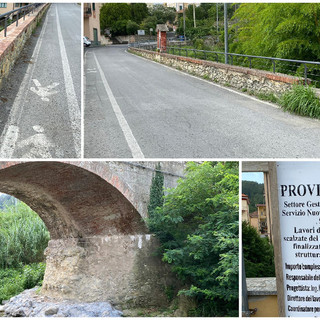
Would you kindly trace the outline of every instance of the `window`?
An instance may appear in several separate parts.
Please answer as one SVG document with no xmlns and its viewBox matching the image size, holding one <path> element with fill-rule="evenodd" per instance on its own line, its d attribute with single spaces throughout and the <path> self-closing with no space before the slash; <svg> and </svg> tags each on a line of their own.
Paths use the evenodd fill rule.
<svg viewBox="0 0 320 320">
<path fill-rule="evenodd" d="M 95 11 L 95 3 L 92 3 L 92 10 Z"/>
<path fill-rule="evenodd" d="M 0 3 L 0 8 L 7 8 L 7 3 Z"/>
</svg>

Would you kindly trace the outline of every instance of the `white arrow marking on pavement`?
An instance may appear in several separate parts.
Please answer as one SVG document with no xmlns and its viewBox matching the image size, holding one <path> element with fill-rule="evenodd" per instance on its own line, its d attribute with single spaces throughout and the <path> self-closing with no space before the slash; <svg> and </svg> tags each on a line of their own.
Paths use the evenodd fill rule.
<svg viewBox="0 0 320 320">
<path fill-rule="evenodd" d="M 43 101 L 49 101 L 48 97 L 54 94 L 56 94 L 60 91 L 52 90 L 53 89 L 59 85 L 59 83 L 55 82 L 52 84 L 45 87 L 42 87 L 40 82 L 36 79 L 32 79 L 35 85 L 36 85 L 36 89 L 35 87 L 31 87 L 30 90 L 40 96 Z"/>
</svg>

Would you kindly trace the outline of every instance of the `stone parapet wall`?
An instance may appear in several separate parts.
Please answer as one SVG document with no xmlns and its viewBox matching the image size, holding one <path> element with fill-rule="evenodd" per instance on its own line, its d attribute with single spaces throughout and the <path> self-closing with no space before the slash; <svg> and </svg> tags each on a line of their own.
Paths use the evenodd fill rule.
<svg viewBox="0 0 320 320">
<path fill-rule="evenodd" d="M 7 29 L 7 37 L 4 37 L 4 30 L 0 32 L 0 89 L 3 82 L 9 75 L 10 71 L 20 54 L 22 49 L 26 42 L 30 37 L 33 31 L 36 27 L 39 21 L 48 8 L 50 4 L 45 4 L 36 9 L 35 13 L 20 19 L 17 28 L 15 23 L 11 24 Z"/>
<path fill-rule="evenodd" d="M 192 58 L 173 55 L 165 53 L 152 52 L 152 51 L 135 48 L 129 48 L 128 51 L 146 58 L 180 70 L 218 83 L 224 85 L 232 87 L 237 89 L 265 93 L 272 93 L 279 96 L 292 87 L 292 85 L 301 82 L 301 78 L 278 73 L 273 73 L 265 71 L 230 65 Z"/>
<path fill-rule="evenodd" d="M 169 302 L 165 293 L 167 288 L 178 288 L 178 283 L 175 277 L 170 271 L 169 266 L 164 264 L 159 257 L 154 254 L 159 245 L 157 240 L 153 235 L 148 234 L 128 235 L 97 237 L 78 239 L 71 238 L 69 239 L 51 240 L 45 252 L 47 265 L 41 294 L 56 298 L 87 302 L 107 301 L 122 308 L 156 306 L 166 306 Z"/>
</svg>

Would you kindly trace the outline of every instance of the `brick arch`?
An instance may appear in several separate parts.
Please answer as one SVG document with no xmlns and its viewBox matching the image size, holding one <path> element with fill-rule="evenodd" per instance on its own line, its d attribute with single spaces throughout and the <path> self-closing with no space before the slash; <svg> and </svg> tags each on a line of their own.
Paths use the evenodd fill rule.
<svg viewBox="0 0 320 320">
<path fill-rule="evenodd" d="M 130 189 L 122 182 L 111 176 L 109 183 L 99 172 L 102 168 L 96 163 L 93 167 L 85 162 L 59 162 L 44 161 L 40 162 L 0 162 L 0 191 L 14 196 L 27 204 L 42 218 L 50 233 L 52 239 L 89 237 L 146 233 L 147 229 L 140 215 L 134 206 L 128 199 L 132 195 Z"/>
</svg>

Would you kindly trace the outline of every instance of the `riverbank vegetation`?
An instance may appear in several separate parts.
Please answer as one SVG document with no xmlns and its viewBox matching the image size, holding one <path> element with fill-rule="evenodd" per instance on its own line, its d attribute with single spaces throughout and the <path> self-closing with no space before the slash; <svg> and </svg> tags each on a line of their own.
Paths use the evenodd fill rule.
<svg viewBox="0 0 320 320">
<path fill-rule="evenodd" d="M 41 285 L 45 270 L 44 255 L 44 250 L 47 246 L 50 236 L 43 222 L 36 213 L 31 210 L 27 205 L 17 200 L 16 204 L 9 205 L 0 210 L 0 304 L 3 300 L 7 300 L 11 297 L 18 294 L 24 290 L 31 288 L 37 285 Z"/>
<path fill-rule="evenodd" d="M 161 245 L 158 253 L 166 263 L 172 266 L 172 271 L 177 274 L 185 288 L 178 288 L 177 296 L 191 297 L 197 306 L 187 312 L 189 316 L 238 316 L 238 208 L 238 162 L 205 162 L 200 164 L 191 162 L 187 166 L 185 179 L 180 179 L 177 187 L 166 191 L 166 195 L 163 198 L 163 180 L 156 176 L 162 176 L 159 171 L 155 177 L 152 184 L 149 211 L 149 228 L 159 238 Z M 176 291 L 172 289 L 170 298 L 174 299 Z"/>
</svg>

